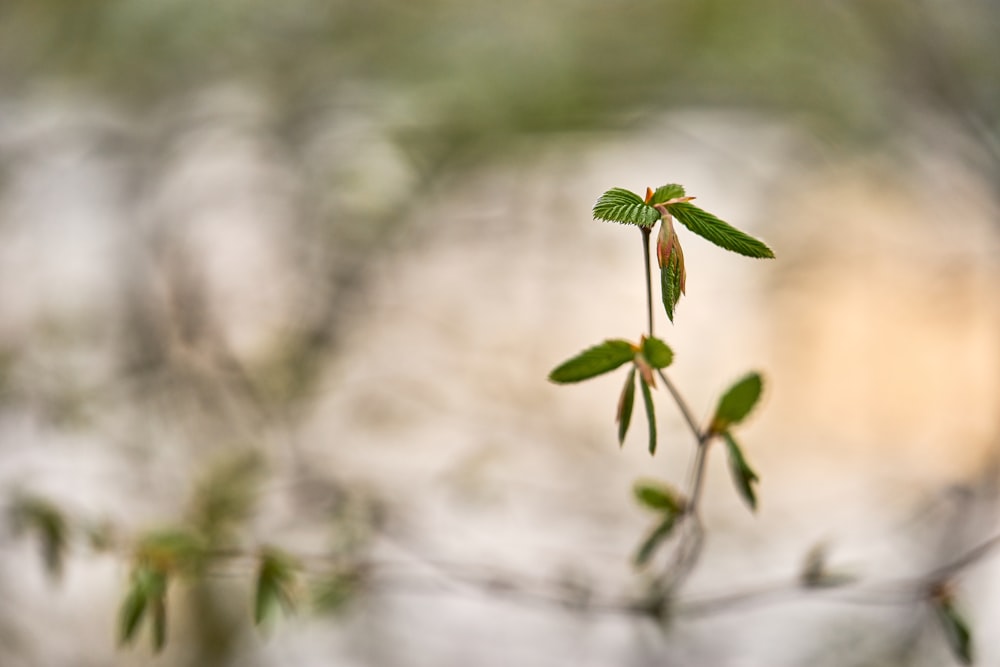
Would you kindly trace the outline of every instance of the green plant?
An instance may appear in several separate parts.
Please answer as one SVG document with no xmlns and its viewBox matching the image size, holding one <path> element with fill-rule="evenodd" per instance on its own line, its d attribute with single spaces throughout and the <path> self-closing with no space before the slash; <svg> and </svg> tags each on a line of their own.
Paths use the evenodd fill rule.
<svg viewBox="0 0 1000 667">
<path fill-rule="evenodd" d="M 825 549 L 811 550 L 797 579 L 692 601 L 678 598 L 677 591 L 698 560 L 704 535 L 699 510 L 708 453 L 714 443 L 724 445 L 736 491 L 751 510 L 756 510 L 758 475 L 748 462 L 734 433 L 758 405 L 765 384 L 760 373 L 750 371 L 721 394 L 709 419 L 701 426 L 667 373 L 675 354 L 665 341 L 655 336 L 650 240 L 655 224 L 660 223 L 656 249 L 663 309 L 672 323 L 686 283 L 686 267 L 674 220 L 718 246 L 751 257 L 768 258 L 774 255 L 766 245 L 693 205 L 681 186 L 673 184 L 647 191 L 645 199 L 623 189 L 611 189 L 596 202 L 595 218 L 636 226 L 642 235 L 648 328 L 635 342 L 616 338 L 594 345 L 555 368 L 549 378 L 555 383 L 576 383 L 628 366 L 616 409 L 617 437 L 621 447 L 629 432 L 638 387 L 646 416 L 649 453 L 656 453 L 658 433 L 653 397 L 658 385 L 667 389 L 695 440 L 691 473 L 683 491 L 664 481 L 643 479 L 633 485 L 634 498 L 656 517 L 635 551 L 634 564 L 645 569 L 672 543 L 675 553 L 642 597 L 602 599 L 584 584 L 562 581 L 545 591 L 536 579 L 520 585 L 508 575 L 435 565 L 433 559 L 421 559 L 444 576 L 486 592 L 583 611 L 598 611 L 663 620 L 674 615 L 700 616 L 730 607 L 854 585 L 858 579 L 828 568 Z M 262 461 L 255 454 L 224 461 L 194 487 L 186 514 L 173 523 L 131 536 L 105 522 L 82 521 L 67 515 L 51 500 L 28 494 L 17 494 L 10 503 L 8 520 L 15 529 L 35 535 L 50 576 L 59 578 L 71 547 L 83 537 L 95 552 L 112 553 L 130 564 L 130 575 L 119 607 L 119 643 L 134 644 L 144 632 L 149 634 L 154 652 L 162 650 L 169 639 L 168 610 L 177 604 L 175 589 L 197 590 L 209 578 L 237 575 L 243 583 L 247 601 L 244 621 L 265 629 L 279 616 L 307 605 L 316 611 L 339 612 L 382 580 L 406 585 L 405 572 L 372 558 L 370 537 L 379 522 L 375 508 L 362 501 L 361 513 L 352 495 L 341 489 L 331 530 L 335 542 L 322 552 L 298 553 L 258 539 L 251 524 L 261 495 Z M 848 592 L 847 601 L 875 604 L 921 605 L 936 618 L 954 656 L 964 664 L 973 662 L 972 632 L 961 612 L 953 580 L 965 569 L 1000 549 L 1000 535 L 993 536 L 941 567 L 922 574 Z"/>
<path fill-rule="evenodd" d="M 682 247 L 673 220 L 721 248 L 752 258 L 774 258 L 770 247 L 689 202 L 693 200 L 679 184 L 667 184 L 656 189 L 648 188 L 644 198 L 626 189 L 612 188 L 599 197 L 593 209 L 594 219 L 632 225 L 639 229 L 642 239 L 648 330 L 635 342 L 616 338 L 594 345 L 557 366 L 548 376 L 552 382 L 563 384 L 588 380 L 630 364 L 616 408 L 618 446 L 623 446 L 630 426 L 638 380 L 647 421 L 649 454 L 656 454 L 658 433 L 653 398 L 658 375 L 695 438 L 692 472 L 683 493 L 667 482 L 647 480 L 636 481 L 633 491 L 638 502 L 657 516 L 652 528 L 641 541 L 633 559 L 636 566 L 645 567 L 672 536 L 680 532 L 673 561 L 653 582 L 648 598 L 634 605 L 634 609 L 660 619 L 669 614 L 675 591 L 696 564 L 704 533 L 698 509 L 703 487 L 706 458 L 713 442 L 723 442 L 735 488 L 751 510 L 756 510 L 758 476 L 748 462 L 733 433 L 758 404 L 764 385 L 760 372 L 750 372 L 723 392 L 707 425 L 700 426 L 676 386 L 663 371 L 673 362 L 674 353 L 665 341 L 654 336 L 654 318 L 650 239 L 655 224 L 660 224 L 655 251 L 660 273 L 660 296 L 665 313 L 672 324 L 680 297 L 685 293 L 687 274 Z M 952 653 L 963 665 L 972 663 L 971 630 L 957 610 L 948 577 L 952 574 L 950 566 L 916 581 L 919 598 L 930 605 L 942 628 Z M 799 585 L 803 588 L 836 587 L 851 580 L 826 571 L 822 554 L 809 557 Z M 960 568 L 994 547 L 1000 538 L 993 538 L 958 561 Z"/>
<path fill-rule="evenodd" d="M 687 544 L 682 544 L 669 587 L 666 578 L 662 579 L 662 601 L 666 601 L 665 592 L 678 584 L 697 558 L 701 537 L 698 508 L 708 451 L 715 441 L 725 442 L 735 487 L 752 510 L 758 505 L 754 487 L 759 477 L 749 465 L 731 430 L 749 415 L 760 399 L 764 383 L 760 374 L 753 371 L 730 387 L 721 397 L 711 420 L 703 427 L 698 425 L 681 394 L 663 370 L 671 365 L 675 354 L 665 341 L 654 336 L 653 284 L 650 255 L 650 239 L 655 224 L 660 223 L 655 252 L 660 273 L 660 293 L 664 312 L 673 323 L 677 305 L 686 288 L 687 273 L 680 239 L 673 220 L 719 247 L 753 258 L 774 258 L 770 247 L 689 202 L 693 200 L 679 184 L 669 184 L 647 191 L 645 198 L 622 188 L 609 189 L 597 201 L 592 212 L 596 219 L 632 225 L 640 230 L 644 263 L 648 330 L 635 342 L 612 338 L 587 349 L 556 367 L 548 377 L 555 383 L 574 383 L 593 378 L 630 364 L 618 402 L 616 416 L 619 446 L 623 445 L 630 427 L 637 381 L 646 417 L 649 453 L 656 454 L 658 434 L 653 398 L 658 376 L 684 417 L 696 442 L 692 477 L 684 494 L 665 483 L 639 482 L 634 489 L 639 502 L 659 515 L 654 527 L 641 543 L 634 559 L 638 566 L 646 565 L 677 529 L 687 523 L 695 528 L 686 533 Z"/>
</svg>

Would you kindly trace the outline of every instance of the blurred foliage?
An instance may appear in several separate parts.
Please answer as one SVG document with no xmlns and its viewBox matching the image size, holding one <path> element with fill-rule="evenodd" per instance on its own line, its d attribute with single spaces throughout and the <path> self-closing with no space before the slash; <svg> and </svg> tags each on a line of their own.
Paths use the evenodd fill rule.
<svg viewBox="0 0 1000 667">
<path fill-rule="evenodd" d="M 30 532 L 37 536 L 42 554 L 42 560 L 49 575 L 57 580 L 62 576 L 69 538 L 69 530 L 67 520 L 62 510 L 49 500 L 33 495 L 21 495 L 12 499 L 9 511 L 10 515 L 9 519 L 15 535 Z"/>
<path fill-rule="evenodd" d="M 996 139 L 1000 92 L 994 84 L 993 66 L 1000 58 L 1000 6 L 987 0 L 964 3 L 960 8 L 927 1 L 793 3 L 769 0 L 749 4 L 725 0 L 635 0 L 626 3 L 582 5 L 566 0 L 544 3 L 457 2 L 450 0 L 358 2 L 227 0 L 205 4 L 196 0 L 9 0 L 0 7 L 0 82 L 7 87 L 32 86 L 43 77 L 79 82 L 139 105 L 164 102 L 193 87 L 226 79 L 249 81 L 271 91 L 293 121 L 348 91 L 354 104 L 365 101 L 427 159 L 445 147 L 499 151 L 501 138 L 513 132 L 564 131 L 628 121 L 635 110 L 705 104 L 756 108 L 808 117 L 827 129 L 867 139 L 897 127 L 900 115 L 921 109 L 950 117 L 971 132 Z"/>
</svg>

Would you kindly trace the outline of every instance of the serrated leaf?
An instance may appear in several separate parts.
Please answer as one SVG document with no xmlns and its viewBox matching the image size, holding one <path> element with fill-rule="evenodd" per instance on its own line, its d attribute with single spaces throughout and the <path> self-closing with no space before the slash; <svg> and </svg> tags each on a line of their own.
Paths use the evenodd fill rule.
<svg viewBox="0 0 1000 667">
<path fill-rule="evenodd" d="M 618 438 L 620 446 L 623 445 L 630 423 L 633 409 L 635 388 L 635 381 L 636 369 L 633 367 L 629 372 L 619 400 L 616 420 L 618 424 Z"/>
<path fill-rule="evenodd" d="M 756 509 L 757 502 L 753 485 L 759 481 L 757 474 L 749 467 L 739 446 L 729 432 L 724 432 L 722 435 L 726 443 L 730 470 L 735 484 L 740 495 L 752 510 Z"/>
<path fill-rule="evenodd" d="M 295 571 L 296 565 L 293 559 L 285 554 L 272 548 L 266 548 L 261 551 L 258 572 L 255 598 L 254 615 L 255 623 L 259 625 L 265 620 L 273 616 L 280 610 L 291 611 L 294 606 L 292 591 L 295 580 Z"/>
<path fill-rule="evenodd" d="M 654 528 L 641 544 L 634 558 L 634 562 L 637 567 L 645 565 L 652 557 L 662 542 L 668 538 L 674 527 L 675 523 L 675 514 L 669 514 L 659 523 Z"/>
<path fill-rule="evenodd" d="M 602 194 L 593 207 L 593 217 L 596 219 L 627 224 L 633 224 L 645 227 L 652 226 L 660 217 L 660 213 L 651 206 L 645 203 L 641 197 L 633 192 L 620 188 L 613 188 Z"/>
<path fill-rule="evenodd" d="M 680 184 L 667 184 L 656 189 L 649 199 L 647 203 L 651 205 L 662 204 L 674 198 L 685 197 L 685 190 Z"/>
<path fill-rule="evenodd" d="M 673 362 L 673 353 L 670 347 L 663 341 L 654 337 L 644 337 L 641 346 L 641 354 L 653 369 L 662 369 L 667 367 Z"/>
<path fill-rule="evenodd" d="M 750 413 L 758 402 L 762 392 L 763 384 L 761 375 L 756 372 L 751 372 L 732 385 L 720 399 L 711 423 L 710 430 L 714 433 L 720 433 L 726 430 L 732 425 L 742 422 Z"/>
<path fill-rule="evenodd" d="M 722 248 L 753 258 L 773 258 L 774 254 L 769 247 L 762 242 L 735 228 L 713 215 L 687 202 L 680 202 L 665 206 L 671 214 L 682 224 L 690 230 Z"/>
<path fill-rule="evenodd" d="M 685 292 L 686 278 L 686 272 L 682 247 L 674 229 L 670 215 L 663 218 L 657 240 L 657 255 L 658 263 L 661 269 L 661 298 L 667 315 L 672 323 L 676 306 L 681 296 Z"/>
<path fill-rule="evenodd" d="M 937 617 L 945 633 L 949 648 L 957 660 L 965 665 L 971 665 L 973 661 L 972 650 L 972 635 L 967 623 L 954 607 L 951 599 L 936 599 L 933 603 Z"/>
<path fill-rule="evenodd" d="M 681 512 L 683 503 L 677 491 L 667 485 L 658 482 L 648 481 L 640 481 L 635 483 L 633 489 L 636 499 L 644 506 L 654 511 L 676 514 Z"/>
<path fill-rule="evenodd" d="M 654 407 L 649 384 L 640 376 L 640 385 L 646 413 L 647 417 L 649 440 L 649 454 L 654 455 L 657 447 L 657 434 Z"/>
<path fill-rule="evenodd" d="M 549 380 L 556 383 L 572 383 L 582 381 L 612 371 L 634 358 L 635 350 L 630 342 L 618 339 L 605 341 L 584 351 L 555 368 L 549 375 Z"/>
</svg>

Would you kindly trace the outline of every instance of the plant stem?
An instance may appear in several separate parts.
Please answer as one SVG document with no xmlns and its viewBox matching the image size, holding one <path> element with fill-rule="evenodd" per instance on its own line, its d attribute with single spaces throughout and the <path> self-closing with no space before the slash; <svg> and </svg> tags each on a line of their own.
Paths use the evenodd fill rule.
<svg viewBox="0 0 1000 667">
<path fill-rule="evenodd" d="M 652 227 L 639 227 L 642 234 L 644 263 L 645 267 L 645 276 L 647 303 L 648 336 L 653 337 L 653 313 L 652 290 L 651 264 L 650 255 L 650 238 Z"/>
<path fill-rule="evenodd" d="M 700 445 L 705 438 L 698 426 L 692 412 L 681 395 L 676 387 L 662 369 L 657 369 L 657 373 L 667 388 L 692 433 Z"/>
</svg>

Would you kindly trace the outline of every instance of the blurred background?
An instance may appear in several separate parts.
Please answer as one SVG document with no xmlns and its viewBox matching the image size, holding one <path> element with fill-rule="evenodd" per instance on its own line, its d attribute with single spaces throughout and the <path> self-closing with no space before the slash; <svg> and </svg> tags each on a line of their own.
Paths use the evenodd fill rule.
<svg viewBox="0 0 1000 667">
<path fill-rule="evenodd" d="M 5 665 L 937 665 L 951 661 L 944 634 L 918 592 L 887 601 L 884 584 L 934 572 L 996 535 L 1000 380 L 1000 86 L 1000 2 L 638 0 L 625 3 L 259 0 L 4 0 L 0 5 L 0 505 L 0 662 Z M 611 186 L 643 190 L 681 182 L 705 209 L 767 241 L 778 258 L 764 262 L 727 253 L 682 230 L 689 284 L 673 327 L 660 316 L 656 330 L 677 353 L 671 375 L 701 419 L 733 380 L 756 368 L 766 375 L 765 401 L 739 437 L 761 480 L 756 515 L 740 504 L 720 450 L 710 455 L 703 508 L 705 551 L 666 624 L 615 607 L 614 601 L 640 598 L 651 573 L 634 571 L 630 559 L 653 518 L 632 500 L 632 480 L 652 477 L 683 485 L 695 446 L 667 392 L 656 392 L 661 450 L 650 459 L 641 422 L 620 451 L 614 438 L 619 375 L 565 388 L 545 381 L 552 366 L 606 337 L 637 339 L 645 324 L 641 244 L 634 229 L 590 220 L 594 199 Z M 953 587 L 983 665 L 1000 661 L 1000 570 L 986 548 L 960 570 Z M 163 555 L 170 568 L 166 648 L 152 652 L 150 608 L 131 645 L 120 646 L 121 608 L 134 584 L 133 566 Z M 262 547 L 280 550 L 291 574 L 277 583 L 297 609 L 253 627 L 256 579 Z M 819 547 L 833 570 L 853 580 L 846 593 L 805 590 L 795 582 Z M 177 556 L 194 540 L 210 560 Z"/>
</svg>

